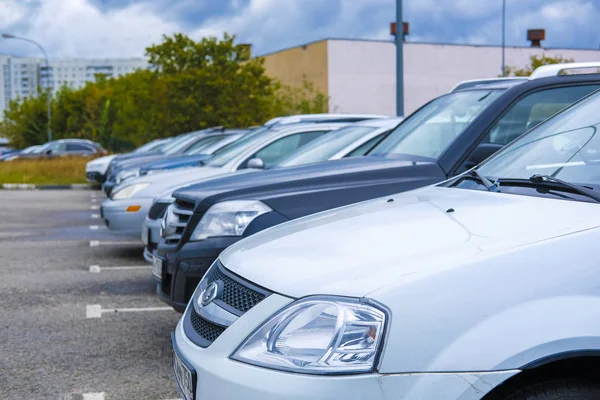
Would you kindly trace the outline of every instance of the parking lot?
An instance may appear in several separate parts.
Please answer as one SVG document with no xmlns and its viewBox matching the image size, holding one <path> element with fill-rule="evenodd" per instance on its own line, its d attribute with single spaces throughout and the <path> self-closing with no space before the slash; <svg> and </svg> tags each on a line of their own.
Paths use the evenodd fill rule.
<svg viewBox="0 0 600 400">
<path fill-rule="evenodd" d="M 0 331 L 0 399 L 153 399 L 160 400 L 177 398 L 178 394 L 172 377 L 170 335 L 180 315 L 163 305 L 155 295 L 155 287 L 150 268 L 143 262 L 141 242 L 112 237 L 100 221 L 97 209 L 103 197 L 100 192 L 83 190 L 58 191 L 0 191 L 0 254 L 1 282 L 0 313 L 2 324 Z"/>
</svg>

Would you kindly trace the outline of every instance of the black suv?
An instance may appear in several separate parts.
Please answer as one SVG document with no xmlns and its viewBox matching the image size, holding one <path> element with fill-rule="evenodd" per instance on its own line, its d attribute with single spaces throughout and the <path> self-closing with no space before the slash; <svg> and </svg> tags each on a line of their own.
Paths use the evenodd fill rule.
<svg viewBox="0 0 600 400">
<path fill-rule="evenodd" d="M 232 244 L 259 231 L 286 221 L 329 209 L 436 183 L 467 171 L 525 132 L 557 112 L 600 88 L 600 74 L 557 76 L 524 81 L 510 81 L 452 92 L 432 100 L 407 118 L 383 141 L 366 156 L 218 179 L 190 186 L 174 192 L 175 204 L 166 212 L 164 232 L 176 231 L 177 235 L 161 239 L 156 255 L 163 261 L 157 273 L 160 277 L 157 290 L 161 299 L 179 311 L 184 309 L 200 279 L 222 251 Z"/>
</svg>

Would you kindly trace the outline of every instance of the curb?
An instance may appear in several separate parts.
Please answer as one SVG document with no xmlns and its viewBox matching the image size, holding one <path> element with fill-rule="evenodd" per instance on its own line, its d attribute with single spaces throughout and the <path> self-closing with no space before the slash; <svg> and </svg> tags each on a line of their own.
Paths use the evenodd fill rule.
<svg viewBox="0 0 600 400">
<path fill-rule="evenodd" d="M 59 185 L 46 185 L 24 184 L 2 184 L 0 188 L 6 190 L 97 190 L 100 188 L 98 185 L 88 184 L 81 184 Z"/>
</svg>

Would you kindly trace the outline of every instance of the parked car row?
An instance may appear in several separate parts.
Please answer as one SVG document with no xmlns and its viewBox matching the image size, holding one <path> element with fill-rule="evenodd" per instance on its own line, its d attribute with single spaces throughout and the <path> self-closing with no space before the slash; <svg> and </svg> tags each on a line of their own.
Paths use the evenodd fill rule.
<svg viewBox="0 0 600 400">
<path fill-rule="evenodd" d="M 599 123 L 595 116 L 600 103 L 600 73 L 562 75 L 575 64 L 542 67 L 532 78 L 459 83 L 451 92 L 429 102 L 404 120 L 377 116 L 318 116 L 282 117 L 257 128 L 241 131 L 216 128 L 171 139 L 170 149 L 151 156 L 127 155 L 109 161 L 101 214 L 112 233 L 141 237 L 146 245 L 143 258 L 152 263 L 159 298 L 183 314 L 172 336 L 176 382 L 183 398 L 312 399 L 340 398 L 353 399 L 600 399 L 600 328 L 598 324 L 600 291 L 593 241 L 598 238 L 597 204 L 600 200 L 600 144 L 595 135 Z M 237 137 L 221 147 L 187 163 L 186 145 L 220 135 Z"/>
</svg>

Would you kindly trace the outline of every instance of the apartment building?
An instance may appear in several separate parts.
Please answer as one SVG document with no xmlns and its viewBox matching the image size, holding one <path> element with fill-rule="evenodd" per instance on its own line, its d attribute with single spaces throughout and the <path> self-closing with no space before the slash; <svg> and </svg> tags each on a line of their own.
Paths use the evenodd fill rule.
<svg viewBox="0 0 600 400">
<path fill-rule="evenodd" d="M 108 77 L 118 77 L 142 68 L 148 68 L 147 60 L 140 58 L 118 59 L 73 59 L 51 60 L 49 69 L 46 67 L 44 59 L 31 57 L 18 57 L 7 55 L 0 55 L 0 105 L 1 111 L 7 108 L 10 101 L 38 94 L 38 90 L 44 90 L 50 86 L 55 94 L 63 86 L 78 88 L 84 86 L 86 82 L 95 80 L 97 74 L 102 74 Z M 2 113 L 0 112 L 0 119 L 2 118 Z"/>
</svg>

